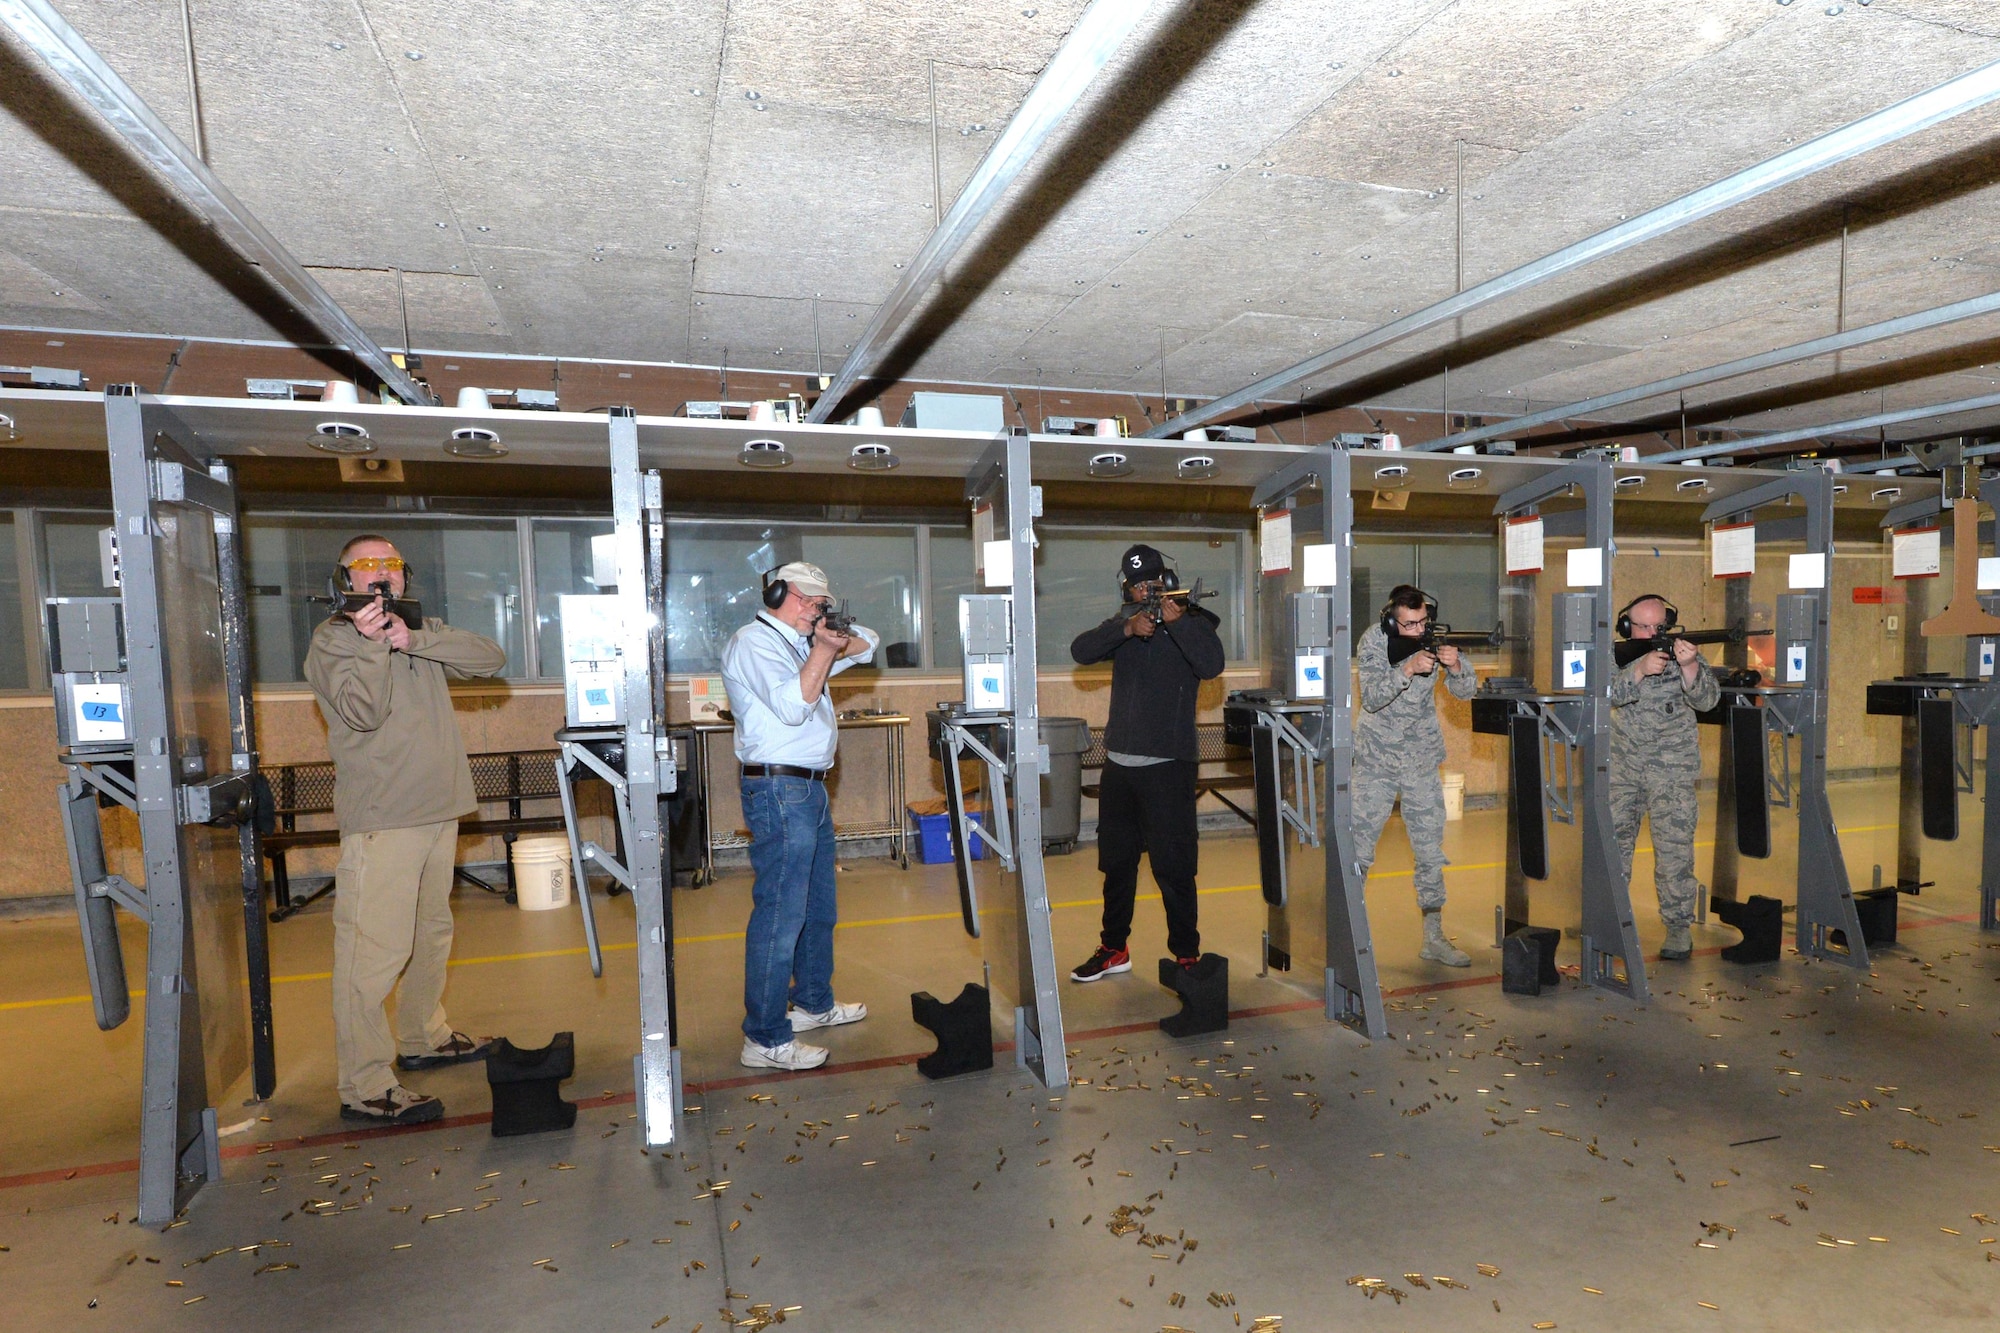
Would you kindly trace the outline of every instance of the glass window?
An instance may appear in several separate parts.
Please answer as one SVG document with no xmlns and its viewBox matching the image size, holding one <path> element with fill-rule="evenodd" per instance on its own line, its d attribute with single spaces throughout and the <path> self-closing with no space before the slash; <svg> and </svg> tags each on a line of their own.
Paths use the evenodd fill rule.
<svg viewBox="0 0 2000 1333">
<path fill-rule="evenodd" d="M 354 536 L 373 531 L 392 541 L 410 564 L 410 595 L 422 604 L 424 614 L 496 640 L 508 651 L 507 676 L 519 676 L 524 668 L 523 625 L 517 530 L 512 520 L 394 519 L 384 517 L 249 517 L 245 524 L 256 679 L 264 684 L 302 681 L 303 662 L 313 631 L 329 613 L 325 599 L 340 548 Z"/>
<path fill-rule="evenodd" d="M 560 679 L 563 673 L 562 645 L 559 596 L 566 594 L 591 594 L 604 591 L 595 583 L 592 539 L 612 534 L 614 524 L 607 520 L 536 520 L 532 531 L 536 605 L 535 617 L 540 675 Z"/>
<path fill-rule="evenodd" d="M 114 525 L 111 512 L 82 514 L 68 513 L 50 515 L 43 521 L 49 596 L 96 596 L 115 595 L 116 590 L 104 585 L 99 540 L 100 530 Z"/>
<path fill-rule="evenodd" d="M 1440 619 L 1458 632 L 1490 630 L 1498 619 L 1498 566 L 1495 540 L 1469 539 L 1356 536 L 1352 553 L 1352 610 L 1355 642 L 1369 625 L 1377 624 L 1391 591 L 1400 584 L 1414 584 L 1438 599 Z"/>
<path fill-rule="evenodd" d="M 719 672 L 721 653 L 729 638 L 761 609 L 762 574 L 794 559 L 808 561 L 826 570 L 835 600 L 846 602 L 849 612 L 882 636 L 877 665 L 894 668 L 920 666 L 917 634 L 921 619 L 917 599 L 915 529 L 669 521 L 667 565 L 668 666 L 675 673 Z"/>
<path fill-rule="evenodd" d="M 0 511 L 0 690 L 20 690 L 28 688 L 29 682 L 22 587 L 16 549 L 16 524 L 11 512 Z"/>
<path fill-rule="evenodd" d="M 1118 562 L 1124 551 L 1138 541 L 1154 546 L 1177 565 L 1181 585 L 1191 588 L 1197 579 L 1219 595 L 1200 604 L 1221 619 L 1219 632 L 1228 660 L 1242 660 L 1241 534 L 1234 532 L 1184 533 L 1169 537 L 1150 530 L 1105 534 L 1045 527 L 1039 530 L 1036 572 L 1039 660 L 1042 665 L 1071 664 L 1070 645 L 1076 635 L 1104 621 L 1119 605 Z"/>
<path fill-rule="evenodd" d="M 959 633 L 958 608 L 960 596 L 979 592 L 974 570 L 970 528 L 942 528 L 933 526 L 930 530 L 931 645 L 934 665 L 941 670 L 962 667 L 963 655 Z"/>
</svg>

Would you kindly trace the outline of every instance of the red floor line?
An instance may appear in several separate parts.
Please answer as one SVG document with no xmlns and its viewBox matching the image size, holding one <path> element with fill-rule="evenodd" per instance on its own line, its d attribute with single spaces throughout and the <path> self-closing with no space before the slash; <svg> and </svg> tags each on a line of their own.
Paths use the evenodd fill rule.
<svg viewBox="0 0 2000 1333">
<path fill-rule="evenodd" d="M 491 1112 L 449 1117 L 421 1125 L 368 1128 L 228 1147 L 221 1154 L 227 1160 L 238 1160 L 298 1149 L 349 1143 L 490 1123 Z M 687 1084 L 683 1092 L 702 1095 L 770 1083 L 791 1082 L 801 1076 L 821 1077 L 915 1064 L 926 1052 L 823 1065 L 812 1070 L 789 1073 L 779 1071 Z M 137 1171 L 137 1159 L 132 1159 L 0 1177 L 1 1190 Z M 1488 985 L 1502 980 L 1498 973 L 1408 986 L 1382 992 L 1387 999 Z M 1230 1019 L 1237 1020 L 1319 1009 L 1323 1001 L 1308 999 L 1230 1011 Z M 1096 1040 L 1157 1030 L 1157 1022 L 1142 1022 L 1080 1031 L 1066 1035 L 1070 1041 Z M 1900 933 L 1938 925 L 1977 922 L 1977 912 L 1898 923 Z M 600 1107 L 633 1104 L 636 1095 L 630 1092 L 578 1102 L 580 1112 Z M 1695 951 L 1702 957 L 1720 955 L 1721 946 Z M 1011 1042 L 995 1043 L 995 1054 L 1014 1049 Z"/>
</svg>

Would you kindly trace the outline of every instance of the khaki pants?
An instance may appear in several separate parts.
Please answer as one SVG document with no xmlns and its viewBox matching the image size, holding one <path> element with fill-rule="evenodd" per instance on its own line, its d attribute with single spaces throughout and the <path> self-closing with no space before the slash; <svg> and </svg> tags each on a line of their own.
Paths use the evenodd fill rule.
<svg viewBox="0 0 2000 1333">
<path fill-rule="evenodd" d="M 339 1097 L 351 1106 L 380 1097 L 399 1082 L 392 1063 L 395 1054 L 422 1055 L 447 1042 L 451 1033 L 441 1001 L 454 931 L 450 903 L 456 853 L 457 820 L 343 836 L 335 883 L 332 1001 Z M 402 982 L 394 1037 L 383 1007 L 400 975 Z"/>
</svg>

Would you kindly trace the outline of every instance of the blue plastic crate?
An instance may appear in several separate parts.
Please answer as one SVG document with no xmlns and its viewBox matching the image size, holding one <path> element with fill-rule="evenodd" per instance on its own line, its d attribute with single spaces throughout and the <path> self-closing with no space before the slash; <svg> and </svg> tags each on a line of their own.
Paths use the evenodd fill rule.
<svg viewBox="0 0 2000 1333">
<path fill-rule="evenodd" d="M 918 860 L 924 864 L 943 864 L 952 861 L 950 818 L 948 814 L 920 814 L 913 810 L 908 812 L 908 817 L 916 826 Z M 975 837 L 970 852 L 973 859 L 984 859 L 985 843 Z M 984 827 L 984 812 L 974 811 L 971 818 Z"/>
</svg>

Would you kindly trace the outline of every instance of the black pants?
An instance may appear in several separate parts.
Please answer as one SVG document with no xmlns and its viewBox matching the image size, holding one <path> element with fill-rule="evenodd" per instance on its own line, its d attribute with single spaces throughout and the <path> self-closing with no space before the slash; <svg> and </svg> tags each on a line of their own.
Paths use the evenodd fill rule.
<svg viewBox="0 0 2000 1333">
<path fill-rule="evenodd" d="M 1125 949 L 1132 922 L 1141 854 L 1149 856 L 1153 876 L 1161 889 L 1168 928 L 1168 949 L 1177 957 L 1196 957 L 1200 952 L 1196 882 L 1198 851 L 1196 820 L 1196 762 L 1176 761 L 1133 768 L 1107 760 L 1101 774 L 1098 834 L 1099 864 L 1105 878 L 1101 941 L 1106 948 Z"/>
</svg>

